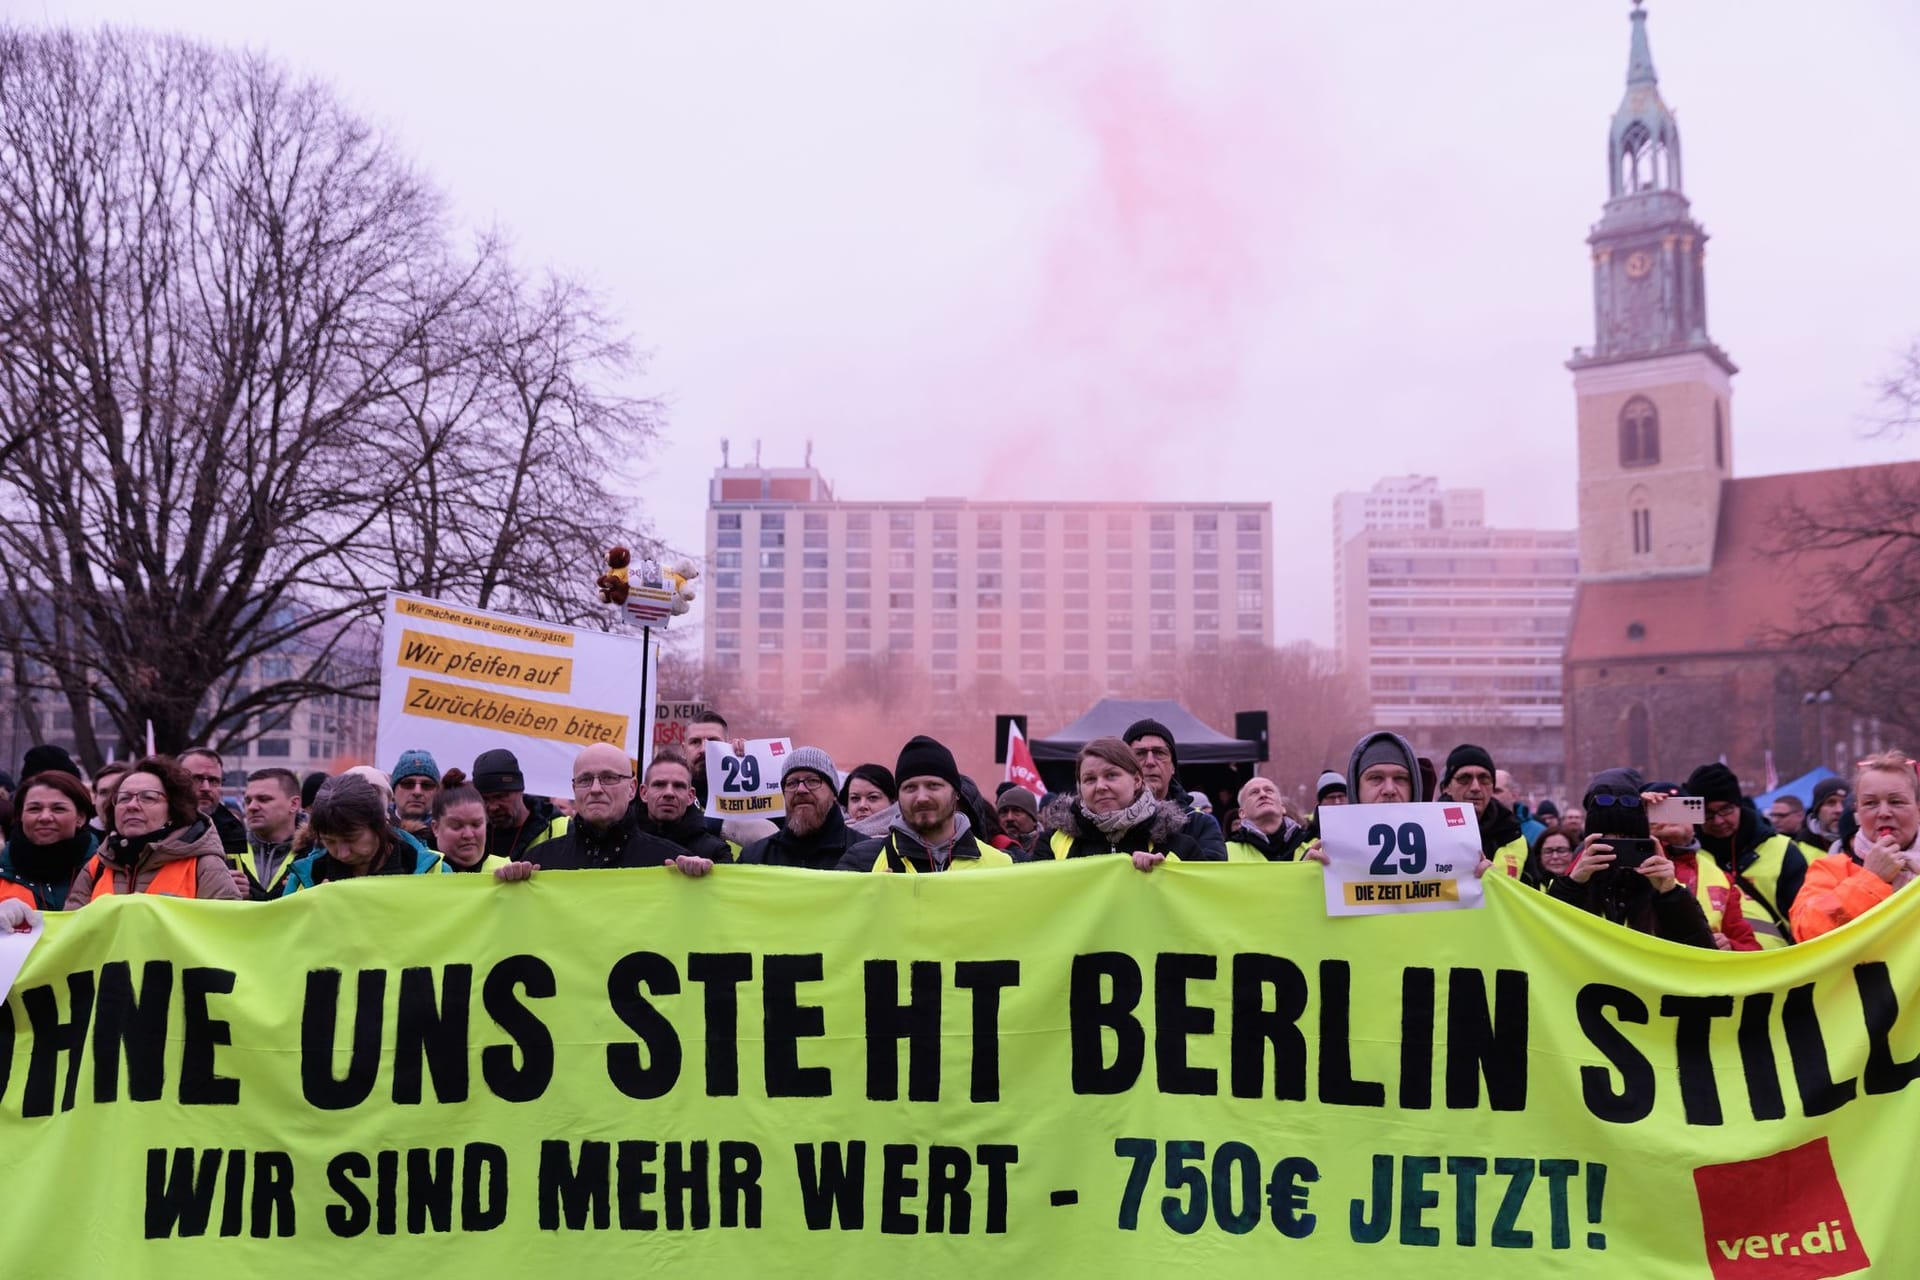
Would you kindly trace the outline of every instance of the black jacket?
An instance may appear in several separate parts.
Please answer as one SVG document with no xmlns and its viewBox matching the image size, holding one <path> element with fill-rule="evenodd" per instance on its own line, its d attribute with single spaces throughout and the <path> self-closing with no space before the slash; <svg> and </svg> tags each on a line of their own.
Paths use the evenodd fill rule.
<svg viewBox="0 0 1920 1280">
<path fill-rule="evenodd" d="M 248 838 L 245 823 L 230 807 L 223 803 L 216 803 L 208 815 L 221 842 L 223 851 L 229 858 L 248 849 Z"/>
<path fill-rule="evenodd" d="M 1171 799 L 1159 803 L 1146 819 L 1111 839 L 1095 826 L 1077 799 L 1062 797 L 1047 806 L 1042 824 L 1053 834 L 1036 846 L 1035 862 L 1118 853 L 1153 852 L 1173 856 L 1183 861 L 1225 861 L 1224 840 L 1219 858 L 1210 857 L 1202 846 L 1189 834 L 1188 818 L 1208 815 L 1191 813 Z"/>
<path fill-rule="evenodd" d="M 529 860 L 545 866 L 539 859 L 530 857 L 527 850 L 548 834 L 548 828 L 559 815 L 548 798 L 528 795 L 523 797 L 523 803 L 528 811 L 528 816 L 518 829 L 489 827 L 485 852 L 487 856 L 501 856 L 510 861 Z"/>
<path fill-rule="evenodd" d="M 1229 837 L 1229 842 L 1247 844 L 1269 861 L 1297 861 L 1300 849 L 1308 843 L 1310 838 L 1306 828 L 1290 819 L 1283 818 L 1281 827 L 1272 838 L 1244 822 L 1235 828 Z"/>
<path fill-rule="evenodd" d="M 1554 877 L 1546 889 L 1550 896 L 1642 933 L 1681 944 L 1713 950 L 1718 946 L 1696 897 L 1679 883 L 1664 893 L 1655 893 L 1650 883 L 1637 870 L 1609 868 L 1595 873 L 1584 885 L 1564 875 Z"/>
<path fill-rule="evenodd" d="M 836 806 L 830 808 L 821 827 L 806 836 L 796 835 L 788 826 L 744 848 L 738 860 L 741 864 L 791 867 L 818 870 L 836 870 L 850 848 L 868 838 L 847 826 L 841 810 Z"/>
<path fill-rule="evenodd" d="M 1183 853 L 1181 859 L 1192 861 L 1227 861 L 1225 838 L 1217 821 L 1212 815 L 1194 809 L 1191 795 L 1175 776 L 1170 782 L 1167 802 L 1178 806 L 1186 815 L 1183 830 L 1196 846 L 1197 850 L 1191 857 Z"/>
<path fill-rule="evenodd" d="M 643 802 L 636 800 L 633 806 L 637 827 L 641 832 L 675 844 L 686 853 L 719 862 L 730 862 L 733 857 L 732 847 L 724 837 L 709 831 L 704 814 L 690 805 L 677 822 L 670 824 L 657 823 L 647 814 Z"/>
<path fill-rule="evenodd" d="M 1496 800 L 1489 799 L 1484 812 L 1478 814 L 1478 824 L 1481 836 L 1483 857 L 1492 858 L 1499 850 L 1524 836 L 1521 825 L 1514 813 L 1503 806 Z"/>
<path fill-rule="evenodd" d="M 570 822 L 564 834 L 534 846 L 526 856 L 544 871 L 611 868 L 652 868 L 661 866 L 686 852 L 680 846 L 638 830 L 636 815 L 639 806 L 637 800 L 621 818 L 602 831 L 597 831 L 577 818 Z"/>
</svg>

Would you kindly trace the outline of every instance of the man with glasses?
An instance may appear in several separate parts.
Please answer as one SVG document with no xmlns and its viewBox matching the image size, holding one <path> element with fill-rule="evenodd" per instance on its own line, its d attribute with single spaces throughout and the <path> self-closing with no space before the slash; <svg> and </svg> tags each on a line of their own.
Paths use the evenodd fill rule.
<svg viewBox="0 0 1920 1280">
<path fill-rule="evenodd" d="M 545 797 L 526 797 L 524 775 L 513 751 L 500 747 L 482 753 L 475 760 L 470 782 L 481 794 L 489 825 L 486 855 L 504 857 L 508 862 L 529 860 L 528 850 L 547 840 L 560 836 L 566 829 L 567 821 Z"/>
<path fill-rule="evenodd" d="M 689 854 L 719 862 L 732 861 L 736 852 L 725 838 L 710 831 L 696 801 L 689 759 L 676 749 L 669 747 L 660 750 L 648 764 L 640 792 L 640 811 L 637 815 L 638 830 L 673 843 Z"/>
<path fill-rule="evenodd" d="M 210 819 L 220 839 L 224 852 L 230 859 L 246 851 L 248 847 L 246 828 L 240 816 L 223 803 L 224 763 L 219 753 L 209 747 L 196 747 L 181 753 L 177 762 L 187 771 L 201 813 Z"/>
<path fill-rule="evenodd" d="M 1482 856 L 1491 861 L 1495 870 L 1515 878 L 1519 877 L 1527 856 L 1528 846 L 1517 818 L 1496 795 L 1503 771 L 1496 770 L 1492 757 L 1486 749 L 1473 744 L 1460 744 L 1449 753 L 1439 792 L 1444 799 L 1473 805 L 1481 838 Z M 1511 795 L 1510 777 L 1507 789 Z"/>
<path fill-rule="evenodd" d="M 1191 795 L 1178 780 L 1177 745 L 1171 731 L 1162 723 L 1149 718 L 1137 721 L 1124 730 L 1123 739 L 1133 750 L 1145 780 L 1156 800 L 1175 803 L 1189 814 L 1182 831 L 1200 847 L 1194 861 L 1227 861 L 1227 853 L 1224 836 L 1218 823 L 1211 814 L 1197 810 Z"/>
<path fill-rule="evenodd" d="M 1762 820 L 1751 800 L 1744 797 L 1737 776 L 1726 765 L 1715 762 L 1696 768 L 1686 781 L 1685 792 L 1705 798 L 1705 819 L 1699 828 L 1699 842 L 1724 872 L 1733 878 L 1743 896 L 1743 909 L 1763 947 L 1785 946 L 1792 937 L 1788 916 L 1806 874 L 1807 861 L 1800 845 Z"/>
<path fill-rule="evenodd" d="M 834 871 L 849 849 L 865 837 L 849 828 L 835 800 L 840 779 L 830 756 L 819 747 L 803 746 L 791 752 L 783 764 L 781 777 L 786 816 L 782 829 L 745 847 L 738 860 L 743 864 L 781 866 Z"/>
<path fill-rule="evenodd" d="M 631 763 L 617 746 L 596 743 L 583 749 L 575 758 L 572 775 L 575 812 L 564 833 L 532 847 L 525 856 L 543 871 L 612 868 L 647 868 L 675 864 L 689 874 L 701 874 L 713 864 L 707 859 L 687 854 L 679 846 L 639 829 L 635 779 Z"/>
<path fill-rule="evenodd" d="M 411 749 L 402 753 L 390 776 L 396 825 L 416 837 L 429 848 L 436 848 L 432 819 L 433 803 L 441 788 L 441 772 L 433 756 L 425 750 Z"/>
</svg>

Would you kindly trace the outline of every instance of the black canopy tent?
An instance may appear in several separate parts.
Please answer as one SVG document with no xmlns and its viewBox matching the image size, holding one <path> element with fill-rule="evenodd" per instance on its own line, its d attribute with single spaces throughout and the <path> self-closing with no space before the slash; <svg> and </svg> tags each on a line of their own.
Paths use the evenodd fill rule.
<svg viewBox="0 0 1920 1280">
<path fill-rule="evenodd" d="M 1203 791 L 1218 801 L 1223 790 L 1230 795 L 1251 773 L 1251 767 L 1259 758 L 1259 744 L 1219 733 L 1172 700 L 1134 700 L 1103 698 L 1073 723 L 1047 738 L 1030 740 L 1029 747 L 1042 777 L 1052 790 L 1073 790 L 1073 762 L 1084 744 L 1102 736 L 1120 737 L 1129 726 L 1141 719 L 1159 720 L 1174 735 L 1180 780 L 1191 791 Z"/>
</svg>

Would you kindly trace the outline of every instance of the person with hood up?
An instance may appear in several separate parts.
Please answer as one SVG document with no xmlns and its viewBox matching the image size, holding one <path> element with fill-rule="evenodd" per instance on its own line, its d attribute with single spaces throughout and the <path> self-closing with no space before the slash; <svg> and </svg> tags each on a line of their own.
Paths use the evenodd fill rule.
<svg viewBox="0 0 1920 1280">
<path fill-rule="evenodd" d="M 690 764 L 685 754 L 670 746 L 659 749 L 646 768 L 638 798 L 636 824 L 639 830 L 679 846 L 685 853 L 717 862 L 732 862 L 736 851 L 726 838 L 711 831 L 697 803 Z"/>
<path fill-rule="evenodd" d="M 221 839 L 210 818 L 202 813 L 192 777 L 171 757 L 153 756 L 141 760 L 124 776 L 116 793 L 112 830 L 94 855 L 82 864 L 67 894 L 65 908 L 71 911 L 113 894 L 144 893 L 174 897 L 237 900 L 240 896 L 229 869 Z"/>
<path fill-rule="evenodd" d="M 786 814 L 784 826 L 743 849 L 738 860 L 743 865 L 779 866 L 815 870 L 835 870 L 851 848 L 869 837 L 851 830 L 835 800 L 836 769 L 829 754 L 818 747 L 802 746 L 790 752 L 782 765 L 781 782 Z M 890 787 L 892 776 L 880 768 Z M 881 806 L 882 812 L 892 806 L 890 801 Z M 861 768 L 876 769 L 880 766 L 866 765 Z"/>
<path fill-rule="evenodd" d="M 1737 777 L 1726 765 L 1715 762 L 1696 768 L 1685 782 L 1686 793 L 1705 799 L 1705 820 L 1698 828 L 1700 845 L 1733 880 L 1743 895 L 1743 909 L 1764 946 L 1785 946 L 1791 941 L 1790 913 L 1808 868 L 1804 848 L 1788 837 L 1777 833 L 1743 794 Z"/>
<path fill-rule="evenodd" d="M 1912 882 L 1920 872 L 1920 792 L 1913 761 L 1897 750 L 1866 757 L 1857 767 L 1850 792 L 1855 798 L 1854 815 L 1857 826 L 1844 850 L 1816 860 L 1808 872 L 1792 913 L 1791 926 L 1796 942 L 1823 935 L 1861 916 Z"/>
<path fill-rule="evenodd" d="M 1077 793 L 1050 799 L 1041 824 L 1052 833 L 1035 855 L 1041 861 L 1110 854 L 1129 854 L 1137 869 L 1148 872 L 1164 861 L 1222 861 L 1206 857 L 1189 830 L 1190 812 L 1182 803 L 1156 798 L 1137 750 L 1124 740 L 1103 736 L 1083 745 L 1076 762 Z"/>
<path fill-rule="evenodd" d="M 1581 803 L 1590 827 L 1567 874 L 1555 877 L 1548 886 L 1548 895 L 1635 931 L 1685 945 L 1715 950 L 1717 944 L 1698 900 L 1678 881 L 1672 861 L 1656 841 L 1653 852 L 1638 867 L 1614 867 L 1617 853 L 1608 836 L 1652 839 L 1646 811 L 1646 781 L 1632 769 L 1607 769 L 1594 776 Z"/>
<path fill-rule="evenodd" d="M 1198 851 L 1192 860 L 1224 862 L 1227 858 L 1224 836 L 1218 823 L 1211 814 L 1198 808 L 1193 797 L 1178 779 L 1177 744 L 1171 731 L 1161 722 L 1148 718 L 1136 721 L 1124 731 L 1122 738 L 1135 754 L 1149 790 L 1156 801 L 1173 803 L 1187 813 L 1184 831 L 1194 842 Z"/>
<path fill-rule="evenodd" d="M 65 910 L 68 893 L 79 869 L 95 853 L 100 837 L 90 824 L 95 812 L 91 794 L 78 777 L 56 769 L 25 776 L 16 794 L 16 822 L 14 832 L 0 852 L 0 900 L 15 899 L 36 910 Z"/>
<path fill-rule="evenodd" d="M 1310 838 L 1306 829 L 1286 814 L 1277 783 L 1268 778 L 1254 777 L 1242 786 L 1237 797 L 1239 817 L 1227 840 L 1228 862 L 1295 861 Z"/>
<path fill-rule="evenodd" d="M 1460 744 L 1449 753 L 1440 783 L 1440 793 L 1445 799 L 1473 805 L 1481 838 L 1481 855 L 1492 862 L 1494 870 L 1518 878 L 1526 863 L 1528 844 L 1517 818 L 1495 795 L 1498 775 L 1491 756 L 1485 749 L 1473 744 Z"/>
<path fill-rule="evenodd" d="M 327 883 L 371 876 L 400 876 L 450 873 L 450 869 L 439 854 L 424 847 L 414 836 L 392 825 L 389 799 L 368 778 L 350 772 L 330 779 L 318 792 L 306 826 L 320 848 L 297 861 L 286 879 L 280 895 L 286 897 Z"/>
<path fill-rule="evenodd" d="M 902 747 L 894 772 L 899 788 L 899 815 L 884 836 L 852 845 L 837 869 L 861 872 L 931 873 L 1005 867 L 1016 861 L 1010 854 L 977 839 L 961 806 L 962 778 L 951 750 L 928 736 L 915 736 Z"/>
</svg>

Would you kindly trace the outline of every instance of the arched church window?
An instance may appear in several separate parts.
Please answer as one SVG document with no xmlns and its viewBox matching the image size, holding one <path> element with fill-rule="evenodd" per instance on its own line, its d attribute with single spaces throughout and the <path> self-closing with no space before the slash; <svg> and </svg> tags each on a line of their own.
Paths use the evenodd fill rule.
<svg viewBox="0 0 1920 1280">
<path fill-rule="evenodd" d="M 1642 396 L 1634 396 L 1622 409 L 1619 421 L 1619 457 L 1621 466 L 1643 466 L 1659 463 L 1660 457 L 1659 424 L 1657 411 L 1651 401 Z"/>
</svg>

